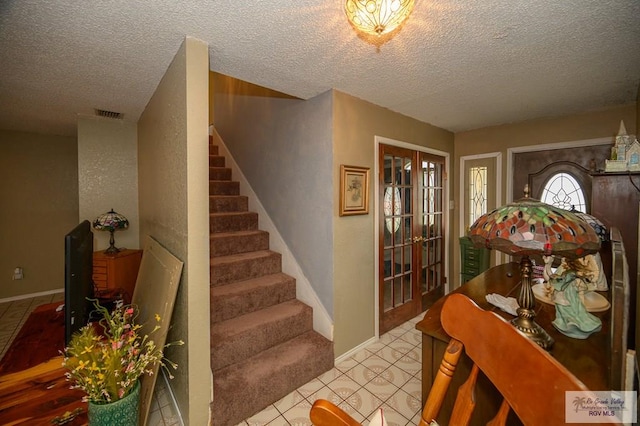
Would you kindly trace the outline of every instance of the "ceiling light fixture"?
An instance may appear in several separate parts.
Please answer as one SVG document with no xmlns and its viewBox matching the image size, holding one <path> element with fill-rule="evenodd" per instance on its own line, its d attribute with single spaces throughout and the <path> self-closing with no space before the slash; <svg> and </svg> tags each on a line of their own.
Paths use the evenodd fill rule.
<svg viewBox="0 0 640 426">
<path fill-rule="evenodd" d="M 345 8 L 345 12 L 349 21 L 357 30 L 367 34 L 378 36 L 390 33 L 399 27 L 407 18 L 413 9 L 415 0 L 346 0 Z"/>
</svg>

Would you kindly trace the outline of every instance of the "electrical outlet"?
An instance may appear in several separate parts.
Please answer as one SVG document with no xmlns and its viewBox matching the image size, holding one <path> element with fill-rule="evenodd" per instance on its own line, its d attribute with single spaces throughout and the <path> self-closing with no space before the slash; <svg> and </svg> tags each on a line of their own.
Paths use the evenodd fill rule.
<svg viewBox="0 0 640 426">
<path fill-rule="evenodd" d="M 24 276 L 23 274 L 23 270 L 21 267 L 17 267 L 14 269 L 13 276 L 12 280 L 22 280 Z"/>
</svg>

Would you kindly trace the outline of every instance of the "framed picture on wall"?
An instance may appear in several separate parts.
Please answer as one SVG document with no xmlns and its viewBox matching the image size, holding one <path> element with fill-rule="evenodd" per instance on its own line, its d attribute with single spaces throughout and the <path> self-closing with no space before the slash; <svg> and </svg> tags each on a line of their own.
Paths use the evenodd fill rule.
<svg viewBox="0 0 640 426">
<path fill-rule="evenodd" d="M 340 209 L 339 216 L 366 214 L 369 212 L 368 197 L 369 173 L 369 168 L 345 165 L 341 165 L 340 182 Z"/>
</svg>

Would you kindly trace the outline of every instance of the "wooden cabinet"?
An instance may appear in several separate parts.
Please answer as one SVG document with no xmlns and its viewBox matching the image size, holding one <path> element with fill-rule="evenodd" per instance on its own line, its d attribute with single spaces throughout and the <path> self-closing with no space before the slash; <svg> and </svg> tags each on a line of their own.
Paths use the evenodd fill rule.
<svg viewBox="0 0 640 426">
<path fill-rule="evenodd" d="M 629 347 L 638 349 L 635 336 L 637 323 L 636 303 L 640 306 L 639 294 L 637 290 L 638 274 L 638 242 L 639 220 L 640 190 L 640 173 L 635 172 L 631 173 L 624 172 L 622 173 L 615 173 L 593 174 L 592 179 L 592 189 L 591 210 L 590 214 L 601 220 L 609 230 L 614 227 L 619 229 L 623 241 L 628 264 L 630 300 L 629 319 Z"/>
<path fill-rule="evenodd" d="M 461 283 L 465 283 L 489 268 L 490 251 L 481 247 L 480 249 L 474 247 L 471 241 L 468 237 L 461 237 L 460 240 L 461 266 Z"/>
<path fill-rule="evenodd" d="M 96 289 L 100 292 L 121 292 L 126 301 L 130 301 L 132 297 L 142 256 L 142 250 L 124 249 L 116 254 L 112 255 L 105 254 L 104 251 L 94 252 L 93 257 L 93 278 Z"/>
</svg>

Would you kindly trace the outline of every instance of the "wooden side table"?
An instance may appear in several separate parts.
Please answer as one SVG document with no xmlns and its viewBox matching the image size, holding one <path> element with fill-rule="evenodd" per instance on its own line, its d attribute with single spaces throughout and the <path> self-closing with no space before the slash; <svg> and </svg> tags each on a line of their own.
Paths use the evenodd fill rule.
<svg viewBox="0 0 640 426">
<path fill-rule="evenodd" d="M 139 268 L 142 256 L 142 250 L 136 249 L 123 249 L 119 252 L 112 255 L 106 254 L 102 251 L 94 252 L 93 257 L 93 280 L 98 291 L 112 294 L 121 292 L 126 302 L 130 301 L 133 295 Z"/>
</svg>

